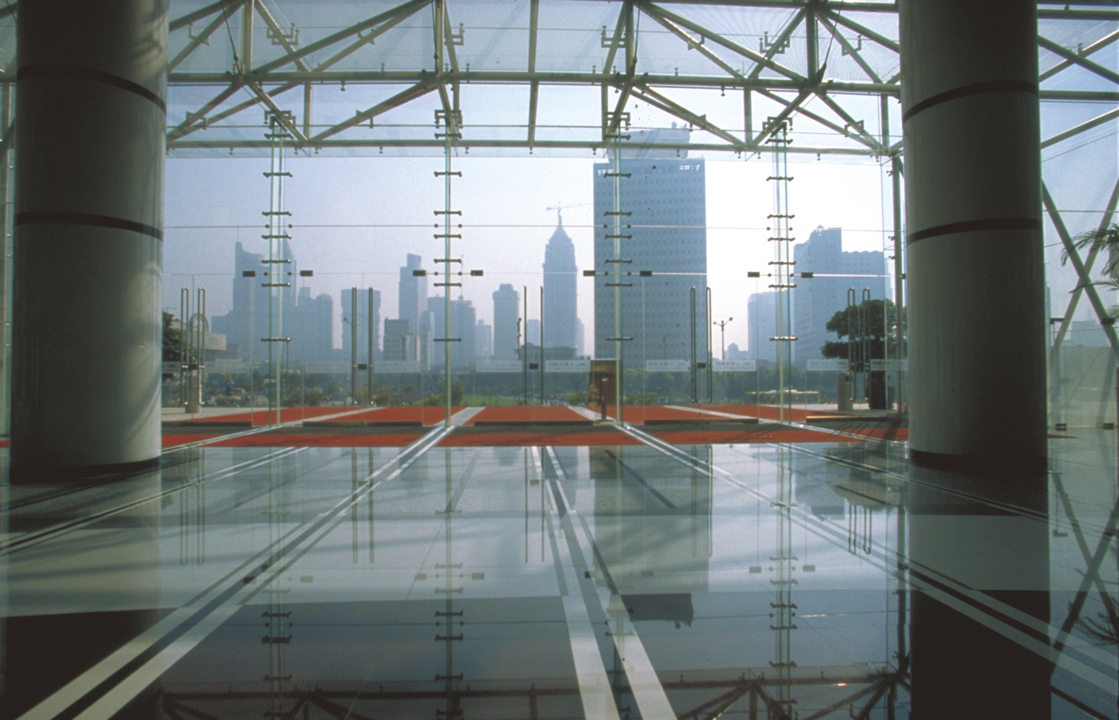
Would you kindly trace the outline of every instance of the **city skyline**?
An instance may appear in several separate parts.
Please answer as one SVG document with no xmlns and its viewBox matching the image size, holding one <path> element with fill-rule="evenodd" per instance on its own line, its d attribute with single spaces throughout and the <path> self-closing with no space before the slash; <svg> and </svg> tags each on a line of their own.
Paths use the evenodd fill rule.
<svg viewBox="0 0 1119 720">
<path fill-rule="evenodd" d="M 314 269 L 314 278 L 297 278 L 297 283 L 337 299 L 345 287 L 382 289 L 382 317 L 396 317 L 398 269 L 403 260 L 402 243 L 421 256 L 424 267 L 431 273 L 442 254 L 441 243 L 432 238 L 432 208 L 442 204 L 442 191 L 431 172 L 442 166 L 441 158 L 291 158 L 295 176 L 288 184 L 288 205 L 292 210 L 292 242 L 303 268 Z M 486 318 L 490 295 L 502 283 L 529 287 L 529 316 L 536 317 L 544 247 L 556 225 L 555 213 L 546 208 L 563 204 L 564 228 L 573 241 L 579 271 L 593 268 L 593 165 L 603 158 L 537 158 L 528 163 L 519 158 L 476 157 L 475 152 L 455 160 L 465 176 L 455 181 L 456 206 L 464 211 L 462 237 L 451 251 L 468 268 L 484 269 L 484 277 L 463 276 L 461 292 Z M 266 251 L 259 211 L 267 205 L 267 186 L 260 183 L 260 160 L 237 158 L 222 162 L 220 175 L 206 171 L 218 161 L 168 159 L 168 190 L 163 307 L 177 315 L 179 287 L 207 287 L 211 315 L 220 315 L 232 307 L 231 248 L 239 240 L 248 252 Z M 708 283 L 713 289 L 713 318 L 743 317 L 753 284 L 742 282 L 745 270 L 766 269 L 773 248 L 766 242 L 765 217 L 773 210 L 765 182 L 769 162 L 706 159 Z M 789 164 L 796 177 L 790 200 L 799 227 L 843 226 L 845 243 L 855 250 L 881 249 L 889 234 L 878 194 L 884 173 L 876 163 L 831 165 L 813 160 Z M 579 275 L 578 313 L 585 327 L 588 352 L 594 348 L 593 281 Z M 748 344 L 746 323 L 734 322 L 726 328 L 726 343 Z M 336 312 L 332 335 L 335 348 L 341 345 L 342 325 Z"/>
</svg>

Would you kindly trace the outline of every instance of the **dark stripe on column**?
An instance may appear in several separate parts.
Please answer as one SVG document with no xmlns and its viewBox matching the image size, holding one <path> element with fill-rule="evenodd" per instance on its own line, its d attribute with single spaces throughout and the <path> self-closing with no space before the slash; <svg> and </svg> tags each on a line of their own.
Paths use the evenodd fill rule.
<svg viewBox="0 0 1119 720">
<path fill-rule="evenodd" d="M 996 475 L 1008 480 L 1016 480 L 1015 475 L 1031 476 L 1047 472 L 1047 460 L 1046 456 L 1036 457 L 1023 456 L 1009 457 L 1003 456 L 995 457 L 948 454 L 923 451 L 910 448 L 908 452 L 911 462 L 926 468 L 961 473 L 972 473 L 988 475 Z"/>
<path fill-rule="evenodd" d="M 1026 81 L 1004 80 L 998 80 L 966 85 L 935 95 L 920 102 L 910 108 L 903 113 L 903 122 L 908 120 L 913 116 L 933 106 L 956 99 L 972 95 L 1004 91 L 1026 92 L 1035 96 L 1039 95 L 1038 84 Z"/>
<path fill-rule="evenodd" d="M 59 224 L 82 225 L 126 230 L 147 235 L 161 241 L 163 240 L 163 231 L 156 227 L 128 220 L 107 216 L 83 213 L 56 211 L 33 211 L 18 213 L 15 218 L 14 225 L 51 224 Z"/>
<path fill-rule="evenodd" d="M 1001 230 L 1042 230 L 1042 223 L 1041 219 L 1025 218 L 991 218 L 987 219 L 967 221 L 942 225 L 911 233 L 906 236 L 907 245 L 929 238 L 965 232 Z"/>
<path fill-rule="evenodd" d="M 21 67 L 17 70 L 17 81 L 21 81 L 27 78 L 38 77 L 62 77 L 80 79 L 105 84 L 123 89 L 145 98 L 161 109 L 165 114 L 167 110 L 165 100 L 157 94 L 139 84 L 113 74 L 86 67 L 57 64 L 39 64 Z"/>
</svg>

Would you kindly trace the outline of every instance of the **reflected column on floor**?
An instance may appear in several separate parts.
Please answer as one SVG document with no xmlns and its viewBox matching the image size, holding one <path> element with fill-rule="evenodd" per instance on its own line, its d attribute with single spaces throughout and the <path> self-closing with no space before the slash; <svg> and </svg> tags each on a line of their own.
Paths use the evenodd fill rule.
<svg viewBox="0 0 1119 720">
<path fill-rule="evenodd" d="M 5 600 L 3 638 L 3 688 L 0 694 L 0 717 L 16 719 L 160 621 L 163 598 L 161 539 L 163 507 L 158 499 L 141 504 L 114 515 L 111 522 L 89 525 L 3 558 Z M 142 720 L 159 717 L 161 687 L 158 681 L 142 689 L 117 718 Z M 161 472 L 155 471 L 117 485 L 122 494 L 115 501 L 122 505 L 158 494 L 162 488 Z M 7 530 L 19 534 L 39 527 L 23 528 L 17 521 Z M 178 517 L 178 508 L 167 507 L 168 517 Z M 23 560 L 21 552 L 44 560 Z M 43 578 L 47 566 L 55 576 Z M 65 698 L 65 706 L 81 698 Z"/>
<path fill-rule="evenodd" d="M 690 625 L 694 619 L 693 594 L 707 592 L 712 548 L 712 475 L 694 466 L 686 476 L 662 457 L 641 452 L 627 454 L 624 448 L 594 447 L 589 449 L 591 478 L 594 482 L 594 541 L 619 593 L 623 597 L 633 620 L 665 620 Z M 710 446 L 695 445 L 688 448 L 699 464 L 710 460 Z"/>
<path fill-rule="evenodd" d="M 1020 643 L 1034 644 L 1047 650 L 1050 644 L 1046 628 L 1050 617 L 1048 507 L 1044 476 L 1007 481 L 914 468 L 908 489 L 909 567 L 912 584 L 910 625 L 913 717 L 985 718 L 998 717 L 1041 719 L 1050 717 L 1050 660 Z M 974 497 L 978 488 L 984 489 L 982 497 Z"/>
</svg>

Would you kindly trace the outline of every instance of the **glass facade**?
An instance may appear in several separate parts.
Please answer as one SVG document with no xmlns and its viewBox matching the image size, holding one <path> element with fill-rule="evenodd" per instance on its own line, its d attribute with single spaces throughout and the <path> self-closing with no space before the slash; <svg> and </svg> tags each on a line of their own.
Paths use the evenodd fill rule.
<svg viewBox="0 0 1119 720">
<path fill-rule="evenodd" d="M 906 204 L 905 81 L 896 2 L 601 2 L 586 0 L 170 1 L 163 72 L 149 91 L 105 65 L 74 73 L 82 41 L 51 67 L 16 49 L 16 37 L 52 37 L 15 5 L 0 12 L 0 137 L 3 251 L 0 464 L 0 719 L 46 717 L 914 718 L 938 716 L 1116 717 L 1119 344 L 1113 325 L 1116 251 L 1085 245 L 1084 234 L 1114 226 L 1119 187 L 1119 13 L 1112 5 L 1037 3 L 1048 467 L 930 468 L 908 459 L 910 353 L 935 364 L 949 349 L 909 346 Z M 54 296 L 60 317 L 162 318 L 159 457 L 138 464 L 81 449 L 100 438 L 35 437 L 85 473 L 26 470 L 28 397 L 74 409 L 72 425 L 127 439 L 143 435 L 119 409 L 103 411 L 79 389 L 62 398 L 21 381 L 31 356 L 12 324 L 31 316 L 19 248 L 45 220 L 19 167 L 17 97 L 58 75 L 165 103 L 161 207 L 149 224 L 160 233 L 161 309 L 110 303 L 134 287 L 104 259 L 60 261 Z M 70 357 L 82 383 L 119 395 L 148 379 L 121 336 L 62 338 L 36 352 Z M 75 90 L 84 112 L 28 117 L 29 125 L 96 139 L 127 103 L 93 101 Z M 91 186 L 71 193 L 98 213 L 136 159 L 124 153 L 104 167 L 73 167 Z M 1005 297 L 1035 279 L 1007 276 L 997 259 L 977 274 Z M 118 351 L 114 390 L 94 364 Z M 974 155 L 994 145 L 977 122 Z M 986 319 L 1014 334 L 1016 317 Z"/>
</svg>

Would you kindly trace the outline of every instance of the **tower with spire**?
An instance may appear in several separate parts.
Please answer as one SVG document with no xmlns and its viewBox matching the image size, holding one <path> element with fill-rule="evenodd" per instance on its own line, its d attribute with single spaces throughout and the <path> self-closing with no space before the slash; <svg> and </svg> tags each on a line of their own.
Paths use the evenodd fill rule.
<svg viewBox="0 0 1119 720">
<path fill-rule="evenodd" d="M 577 347 L 577 269 L 573 242 L 564 229 L 562 223 L 562 208 L 557 206 L 557 226 L 547 244 L 543 266 L 544 280 L 544 328 L 543 347 L 548 348 L 571 348 L 573 353 Z"/>
</svg>

